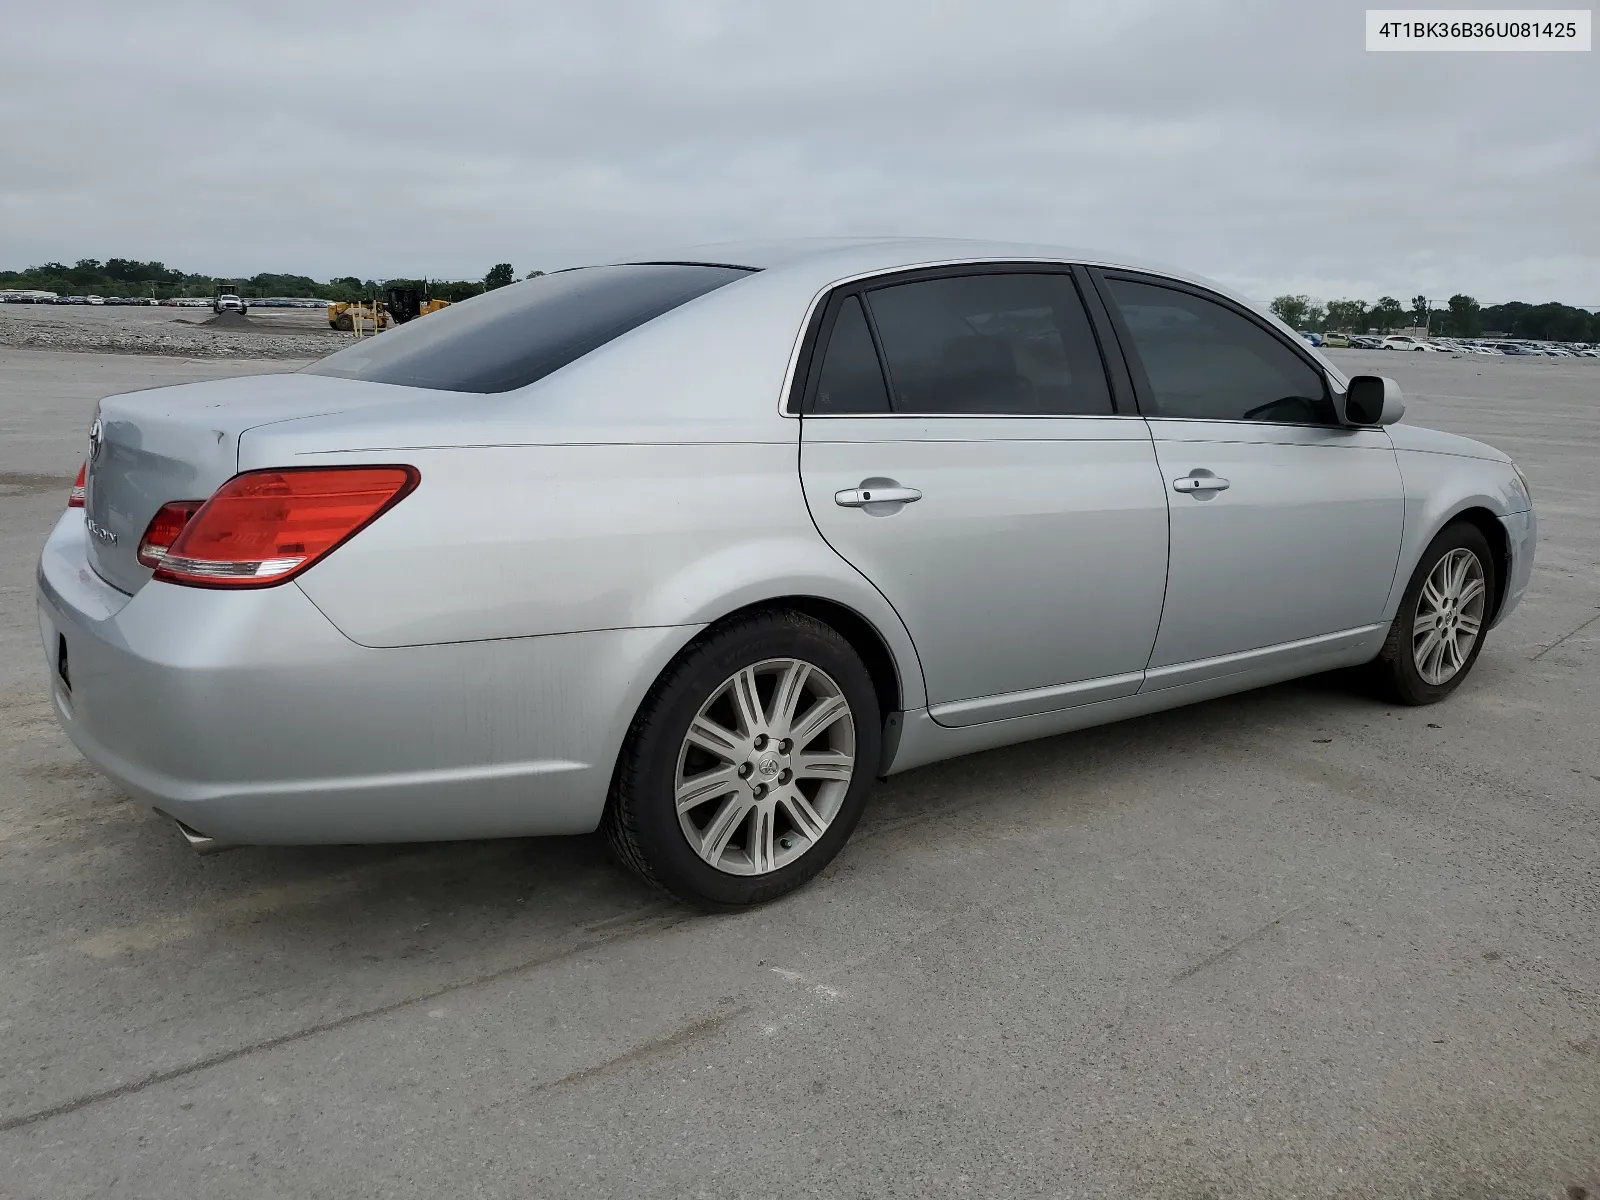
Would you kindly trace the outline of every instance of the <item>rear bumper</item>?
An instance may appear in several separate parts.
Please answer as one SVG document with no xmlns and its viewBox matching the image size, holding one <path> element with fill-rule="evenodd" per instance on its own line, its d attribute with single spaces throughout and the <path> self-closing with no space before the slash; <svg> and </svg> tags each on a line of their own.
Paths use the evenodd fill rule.
<svg viewBox="0 0 1600 1200">
<path fill-rule="evenodd" d="M 587 832 L 598 824 L 618 748 L 642 693 L 694 629 L 633 629 L 387 649 L 364 648 L 343 636 L 295 585 L 229 593 L 150 582 L 131 598 L 109 586 L 89 568 L 83 517 L 69 509 L 45 545 L 38 572 L 39 619 L 57 716 L 84 756 L 132 793 L 209 837 L 239 843 L 385 842 Z M 56 670 L 64 638 L 70 684 Z"/>
<path fill-rule="evenodd" d="M 1508 577 L 1503 599 L 1495 617 L 1494 624 L 1499 626 L 1519 603 L 1528 588 L 1531 577 L 1537 539 L 1537 520 L 1532 509 L 1498 518 L 1506 532 L 1509 555 Z"/>
</svg>

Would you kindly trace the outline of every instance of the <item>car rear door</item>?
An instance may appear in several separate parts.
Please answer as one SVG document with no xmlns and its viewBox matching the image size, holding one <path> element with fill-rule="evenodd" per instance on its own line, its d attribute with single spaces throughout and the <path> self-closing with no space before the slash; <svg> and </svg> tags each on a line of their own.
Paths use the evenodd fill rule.
<svg viewBox="0 0 1600 1200">
<path fill-rule="evenodd" d="M 1145 688 L 1154 688 L 1237 671 L 1249 664 L 1231 656 L 1316 659 L 1370 635 L 1381 618 L 1398 563 L 1403 519 L 1403 488 L 1393 447 L 1383 429 L 1353 429 L 1337 424 L 1325 372 L 1307 352 L 1240 305 L 1192 285 L 1140 274 L 1108 271 L 1092 273 L 1102 290 L 1152 434 L 1171 509 L 1171 551 L 1165 606 Z"/>
<path fill-rule="evenodd" d="M 809 375 L 796 391 L 802 405 L 801 474 L 810 512 L 826 541 L 886 595 L 906 623 L 921 658 L 932 716 L 957 726 L 1041 712 L 1136 692 L 1158 630 L 1167 557 L 1167 504 L 1148 428 L 1132 411 L 1119 411 L 1074 274 L 1066 267 L 1021 265 L 913 273 L 842 288 L 830 298 L 811 340 Z"/>
</svg>

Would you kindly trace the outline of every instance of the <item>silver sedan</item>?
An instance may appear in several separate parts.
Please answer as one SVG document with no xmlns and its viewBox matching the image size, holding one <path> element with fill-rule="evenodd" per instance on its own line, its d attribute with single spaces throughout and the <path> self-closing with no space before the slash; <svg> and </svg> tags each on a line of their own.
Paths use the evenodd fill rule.
<svg viewBox="0 0 1600 1200">
<path fill-rule="evenodd" d="M 338 352 L 297 374 L 230 379 L 111 397 L 98 406 L 81 483 L 44 549 L 37 577 L 41 634 L 59 721 L 89 760 L 175 821 L 195 846 L 443 839 L 605 832 L 624 863 L 677 896 L 714 909 L 769 900 L 805 882 L 840 851 L 878 778 L 934 761 L 1361 663 L 1392 700 L 1419 705 L 1447 697 L 1528 585 L 1536 528 L 1526 481 L 1505 454 L 1475 441 L 1406 425 L 1393 381 L 1344 375 L 1278 321 L 1221 287 L 1185 273 L 1061 248 L 939 241 L 863 240 L 729 246 L 554 273 L 489 293 Z"/>
</svg>

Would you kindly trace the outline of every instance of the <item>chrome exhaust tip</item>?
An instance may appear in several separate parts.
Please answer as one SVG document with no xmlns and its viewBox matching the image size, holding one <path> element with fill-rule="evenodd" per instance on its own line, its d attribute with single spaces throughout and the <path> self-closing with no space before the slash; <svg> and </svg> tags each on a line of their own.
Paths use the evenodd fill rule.
<svg viewBox="0 0 1600 1200">
<path fill-rule="evenodd" d="M 174 817 L 175 823 L 189 846 L 198 854 L 208 855 L 235 848 L 239 844 L 219 840 L 200 833 Z"/>
</svg>

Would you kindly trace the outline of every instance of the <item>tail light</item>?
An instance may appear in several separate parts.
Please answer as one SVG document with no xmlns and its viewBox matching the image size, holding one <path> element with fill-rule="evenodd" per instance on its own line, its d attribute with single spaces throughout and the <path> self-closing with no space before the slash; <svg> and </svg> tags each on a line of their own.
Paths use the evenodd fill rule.
<svg viewBox="0 0 1600 1200">
<path fill-rule="evenodd" d="M 331 552 L 407 495 L 417 485 L 419 473 L 410 466 L 362 466 L 252 471 L 233 477 L 186 519 L 155 564 L 155 580 L 206 587 L 263 587 L 285 582 Z M 168 505 L 157 516 L 144 540 L 155 546 L 155 525 L 176 505 Z"/>
<path fill-rule="evenodd" d="M 191 518 L 203 505 L 205 501 L 178 501 L 166 504 L 158 511 L 143 535 L 137 550 L 138 562 L 152 568 L 158 567 Z"/>
<path fill-rule="evenodd" d="M 85 507 L 86 487 L 86 476 L 87 462 L 81 464 L 69 494 L 68 508 L 81 508 Z"/>
</svg>

